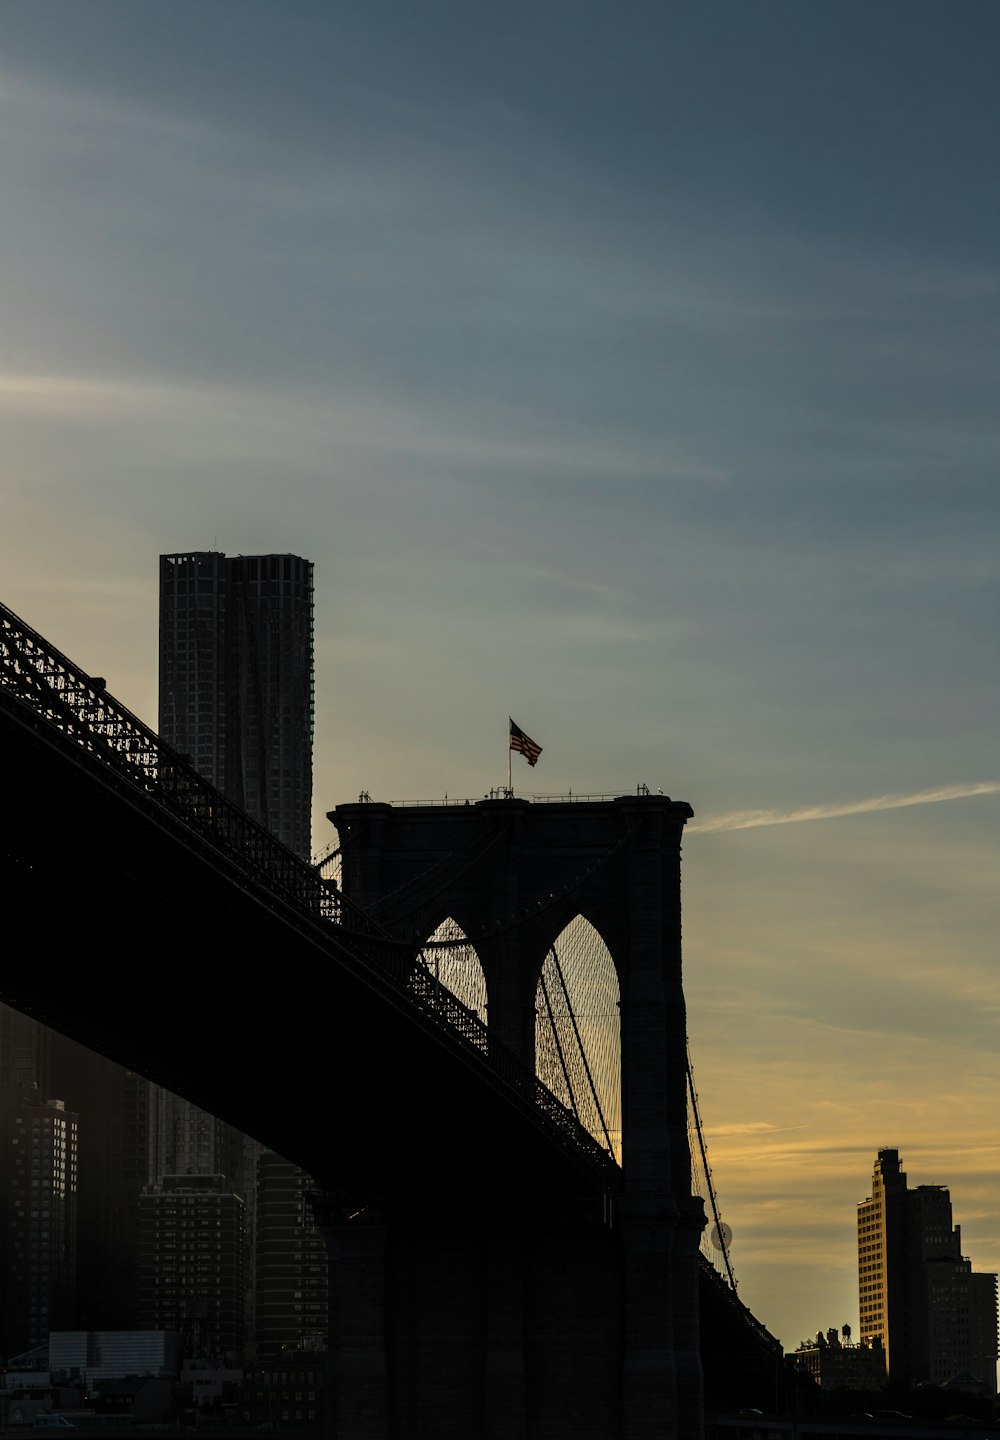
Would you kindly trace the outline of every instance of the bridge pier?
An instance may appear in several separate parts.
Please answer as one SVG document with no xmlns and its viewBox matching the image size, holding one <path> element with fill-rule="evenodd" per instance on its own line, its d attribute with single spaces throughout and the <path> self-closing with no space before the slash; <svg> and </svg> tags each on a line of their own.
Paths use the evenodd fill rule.
<svg viewBox="0 0 1000 1440">
<path fill-rule="evenodd" d="M 700 1236 L 705 1224 L 703 1205 L 699 1198 L 671 1213 L 650 1214 L 644 1204 L 633 1205 L 623 1196 L 616 1205 L 616 1223 L 623 1251 L 625 1327 L 622 1440 L 674 1440 L 703 1434 L 703 1388 L 698 1326 L 699 1290 L 698 1259 Z"/>
<path fill-rule="evenodd" d="M 324 1403 L 327 1433 L 333 1436 L 354 1437 L 358 1440 L 389 1440 L 389 1379 L 385 1305 L 387 1226 L 378 1214 L 357 1207 L 343 1191 L 313 1192 L 310 1198 L 315 1219 L 325 1241 L 331 1277 L 337 1277 L 330 1288 L 328 1349 Z"/>
<path fill-rule="evenodd" d="M 326 1399 L 327 1433 L 338 1440 L 557 1440 L 569 1435 L 587 1440 L 612 1440 L 621 1435 L 622 1374 L 621 1264 L 617 1237 L 593 1214 L 593 1203 L 548 1206 L 546 1219 L 526 1213 L 447 1216 L 448 1205 L 387 1221 L 351 1215 L 338 1196 L 334 1204 L 313 1203 L 331 1261 L 330 1361 Z"/>
<path fill-rule="evenodd" d="M 507 1230 L 493 1233 L 490 1238 L 487 1261 L 486 1285 L 488 1318 L 484 1397 L 485 1421 L 484 1440 L 527 1440 L 527 1366 L 524 1330 L 524 1303 L 525 1271 L 523 1249 L 515 1232 Z"/>
<path fill-rule="evenodd" d="M 699 1324 L 699 1241 L 705 1222 L 703 1202 L 692 1194 L 687 1128 L 686 1020 L 681 977 L 680 838 L 691 807 L 664 797 L 639 796 L 608 802 L 535 804 L 506 798 L 472 805 L 400 808 L 374 803 L 340 806 L 332 815 L 342 846 L 344 893 L 391 933 L 419 947 L 446 917 L 456 921 L 477 951 L 486 982 L 489 1031 L 534 1070 L 536 985 L 546 953 L 569 921 L 580 914 L 595 927 L 609 948 L 619 980 L 622 1065 L 622 1171 L 609 1215 L 605 1196 L 562 1200 L 527 1193 L 459 1196 L 454 1213 L 390 1214 L 386 1288 L 390 1440 L 479 1440 L 698 1440 L 704 1429 Z M 415 1182 L 433 1184 L 433 1145 L 429 1145 L 427 1174 Z M 451 1365 L 448 1347 L 461 1350 L 462 1365 Z M 434 1142 L 461 1146 L 460 1135 Z"/>
</svg>

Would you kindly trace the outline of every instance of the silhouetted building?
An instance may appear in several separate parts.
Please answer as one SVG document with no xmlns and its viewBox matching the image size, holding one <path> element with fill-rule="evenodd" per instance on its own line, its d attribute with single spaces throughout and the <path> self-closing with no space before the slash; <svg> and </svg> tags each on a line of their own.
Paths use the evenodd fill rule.
<svg viewBox="0 0 1000 1440">
<path fill-rule="evenodd" d="M 3 1154 L 0 1189 L 0 1262 L 3 1266 L 2 1303 L 3 1346 L 7 1356 L 47 1342 L 51 1328 L 72 1322 L 76 1304 L 78 1120 L 61 1100 L 43 1100 L 32 1087 L 0 1087 L 0 1144 Z"/>
<path fill-rule="evenodd" d="M 39 1096 L 58 1095 L 78 1121 L 77 1224 L 77 1302 L 75 1315 L 64 1315 L 60 1324 L 125 1329 L 137 1323 L 135 1278 L 138 1196 L 149 1178 L 148 1112 L 151 1083 L 29 1017 L 0 1004 L 0 1089 L 6 1083 L 28 1086 Z M 0 1156 L 0 1185 L 7 1182 L 10 1155 Z"/>
<path fill-rule="evenodd" d="M 57 1093 L 53 1084 L 52 1059 L 52 1045 L 56 1037 L 53 1032 L 34 1019 L 0 1003 L 0 1088 L 33 1088 L 43 1095 Z"/>
<path fill-rule="evenodd" d="M 310 852 L 312 700 L 312 565 L 296 556 L 235 557 L 205 554 L 161 558 L 160 707 L 164 738 L 191 757 L 203 774 L 304 857 Z M 0 1004 L 0 1085 L 34 1085 L 38 1096 L 65 1095 L 68 1110 L 80 1115 L 79 1191 L 78 1304 L 74 1313 L 49 1311 L 48 1323 L 126 1329 L 138 1324 L 138 1234 L 141 1191 L 173 1168 L 225 1173 L 227 1187 L 241 1189 L 249 1225 L 255 1191 L 258 1144 L 194 1106 Z M 0 1192 L 7 1197 L 12 1156 L 0 1146 Z M 31 1343 L 31 1331 L 4 1336 L 14 1350 Z M 247 1262 L 243 1314 L 249 1324 L 252 1294 Z M 6 1286 L 3 1305 L 12 1306 L 16 1286 Z"/>
<path fill-rule="evenodd" d="M 301 857 L 311 856 L 313 701 L 313 565 L 295 555 L 236 556 L 210 551 L 160 556 L 159 689 L 159 734 L 170 746 L 187 757 L 202 776 Z M 254 1307 L 256 1142 L 168 1092 L 155 1089 L 151 1111 L 153 1180 L 170 1173 L 221 1173 L 244 1198 L 249 1242 L 246 1318 L 252 1328 Z"/>
<path fill-rule="evenodd" d="M 258 1142 L 190 1102 L 156 1085 L 151 1085 L 149 1105 L 149 1182 L 155 1185 L 165 1176 L 188 1175 L 224 1175 L 226 1188 L 242 1196 L 244 1202 L 247 1245 L 245 1316 L 248 1341 L 253 1332 L 254 1287 L 253 1282 L 254 1260 L 252 1238 L 255 1230 L 257 1158 L 262 1146 Z"/>
<path fill-rule="evenodd" d="M 297 853 L 308 859 L 311 853 L 313 694 L 313 566 L 295 555 L 227 556 L 215 551 L 160 556 L 159 734 L 171 747 L 188 757 L 202 776 Z"/>
<path fill-rule="evenodd" d="M 326 1350 L 328 1318 L 328 1262 L 324 1240 L 313 1219 L 307 1196 L 314 1183 L 303 1170 L 271 1151 L 264 1151 L 259 1158 L 257 1198 L 255 1334 L 258 1358 L 265 1360 L 289 1351 L 314 1352 Z"/>
<path fill-rule="evenodd" d="M 138 1205 L 140 1192 L 149 1179 L 149 1096 L 154 1087 L 148 1080 L 68 1038 L 53 1033 L 51 1037 L 56 1093 L 62 1094 L 80 1117 L 78 1303 L 75 1323 L 82 1328 L 107 1332 L 133 1329 L 138 1320 L 136 1274 L 138 1247 Z"/>
<path fill-rule="evenodd" d="M 244 1200 L 232 1191 L 221 1175 L 165 1176 L 159 1186 L 149 1186 L 140 1198 L 140 1250 L 139 1273 L 140 1326 L 178 1332 L 183 1336 L 185 1357 L 206 1359 L 215 1364 L 236 1360 L 242 1363 L 245 1333 L 246 1270 L 247 1253 Z"/>
<path fill-rule="evenodd" d="M 288 1353 L 268 1360 L 260 1360 L 245 1367 L 240 1416 L 245 1426 L 275 1431 L 324 1431 L 324 1356 L 308 1353 Z"/>
<path fill-rule="evenodd" d="M 181 1365 L 181 1337 L 175 1332 L 149 1329 L 145 1330 L 107 1330 L 53 1331 L 49 1339 L 48 1366 L 53 1381 L 81 1380 L 88 1389 L 99 1386 L 104 1380 L 143 1376 L 178 1377 Z"/>
<path fill-rule="evenodd" d="M 802 1342 L 794 1352 L 794 1360 L 797 1367 L 812 1376 L 819 1386 L 826 1389 L 870 1390 L 884 1388 L 886 1384 L 886 1368 L 885 1353 L 879 1343 L 851 1343 L 849 1328 L 845 1326 L 843 1335 L 833 1328 L 824 1333 L 818 1332 L 815 1339 Z"/>
<path fill-rule="evenodd" d="M 909 1189 L 896 1149 L 879 1149 L 874 1169 L 871 1195 L 858 1205 L 858 1243 L 860 1339 L 868 1343 L 878 1341 L 885 1349 L 889 1381 L 895 1384 L 946 1383 L 958 1376 L 975 1376 L 992 1395 L 996 1390 L 997 1326 L 996 1276 L 973 1273 L 970 1260 L 962 1256 L 960 1227 L 953 1226 L 950 1196 L 946 1187 L 925 1185 Z"/>
<path fill-rule="evenodd" d="M 969 1275 L 969 1321 L 972 1373 L 985 1381 L 989 1393 L 996 1395 L 996 1363 L 998 1356 L 998 1278 L 996 1273 L 972 1271 Z"/>
</svg>

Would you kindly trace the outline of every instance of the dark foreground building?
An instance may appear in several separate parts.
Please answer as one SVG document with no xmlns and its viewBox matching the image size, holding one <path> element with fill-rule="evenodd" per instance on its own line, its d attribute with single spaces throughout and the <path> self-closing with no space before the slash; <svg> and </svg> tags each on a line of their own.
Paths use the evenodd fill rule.
<svg viewBox="0 0 1000 1440">
<path fill-rule="evenodd" d="M 314 1357 L 327 1349 L 328 1312 L 328 1262 L 325 1242 L 313 1218 L 308 1195 L 314 1183 L 300 1168 L 267 1149 L 259 1155 L 256 1222 L 255 1333 L 257 1358 L 262 1361 L 300 1352 Z"/>
<path fill-rule="evenodd" d="M 144 1329 L 176 1332 L 182 1336 L 185 1357 L 207 1359 L 215 1365 L 241 1363 L 244 1343 L 247 1248 L 244 1199 L 227 1188 L 224 1176 L 165 1176 L 159 1186 L 149 1187 L 140 1199 L 140 1237 L 139 1282 L 140 1326 Z"/>
<path fill-rule="evenodd" d="M 45 1343 L 51 1326 L 64 1324 L 74 1315 L 76 1302 L 78 1119 L 60 1100 L 44 1100 L 32 1087 L 0 1087 L 0 1262 L 4 1266 L 0 1283 L 0 1319 L 4 1357 Z"/>
</svg>

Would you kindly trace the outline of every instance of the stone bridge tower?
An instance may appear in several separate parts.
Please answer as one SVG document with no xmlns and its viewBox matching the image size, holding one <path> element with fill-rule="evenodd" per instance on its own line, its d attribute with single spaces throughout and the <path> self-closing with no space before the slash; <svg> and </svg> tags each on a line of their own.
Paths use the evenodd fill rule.
<svg viewBox="0 0 1000 1440">
<path fill-rule="evenodd" d="M 578 915 L 590 922 L 608 947 L 619 981 L 622 1072 L 622 1172 L 616 1192 L 587 1223 L 552 1214 L 530 1188 L 500 1212 L 484 1198 L 477 1217 L 461 1206 L 461 1220 L 441 1231 L 437 1258 L 411 1228 L 391 1219 L 380 1239 L 341 1227 L 334 1248 L 345 1293 L 358 1294 L 359 1274 L 378 1269 L 380 1302 L 359 1321 L 344 1308 L 337 1363 L 339 1411 L 354 1438 L 430 1435 L 536 1440 L 572 1434 L 582 1440 L 697 1440 L 703 1429 L 698 1307 L 698 1252 L 705 1220 L 702 1200 L 692 1195 L 687 1123 L 686 1027 L 681 964 L 680 847 L 689 804 L 641 794 L 604 801 L 529 802 L 505 796 L 469 803 L 406 807 L 371 802 L 338 806 L 330 815 L 341 839 L 344 893 L 397 938 L 420 946 L 446 917 L 458 922 L 479 956 L 486 982 L 488 1029 L 533 1070 L 536 988 L 545 956 L 564 927 Z M 440 1346 L 418 1358 L 394 1349 L 402 1272 L 438 1271 L 440 1285 L 455 1284 L 463 1293 L 443 1302 L 466 1314 L 462 1344 L 482 1324 L 480 1380 L 439 1375 L 439 1401 L 450 1385 L 465 1388 L 429 1417 L 437 1401 L 428 1397 L 420 1421 L 407 1422 L 403 1398 L 440 1359 Z M 458 1231 L 477 1222 L 482 1233 L 462 1251 Z M 469 1263 L 479 1268 L 480 1299 L 467 1294 Z"/>
</svg>

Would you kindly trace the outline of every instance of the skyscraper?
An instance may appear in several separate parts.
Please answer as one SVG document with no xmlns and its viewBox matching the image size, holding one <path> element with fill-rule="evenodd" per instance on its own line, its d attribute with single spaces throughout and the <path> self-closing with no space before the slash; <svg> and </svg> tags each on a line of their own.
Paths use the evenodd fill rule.
<svg viewBox="0 0 1000 1440">
<path fill-rule="evenodd" d="M 926 1382 L 941 1384 L 959 1377 L 974 1377 L 992 1393 L 996 1392 L 997 1326 L 996 1276 L 973 1272 L 971 1262 L 961 1254 L 961 1227 L 953 1226 L 950 1194 L 945 1186 L 925 1185 L 910 1189 L 896 1149 L 879 1149 L 874 1169 L 871 1195 L 858 1205 L 858 1248 L 860 1339 L 864 1343 L 879 1342 L 885 1349 L 889 1382 L 907 1384 Z"/>
<path fill-rule="evenodd" d="M 311 848 L 313 697 L 313 565 L 296 555 L 228 556 L 211 550 L 160 556 L 159 733 L 168 744 L 186 756 L 208 781 L 299 854 L 309 859 Z"/>
<path fill-rule="evenodd" d="M 160 555 L 159 733 L 166 742 L 189 759 L 203 777 L 301 857 L 311 858 L 313 699 L 313 565 L 291 554 L 229 557 L 210 551 Z M 173 1173 L 224 1174 L 227 1186 L 242 1195 L 248 1239 L 245 1320 L 253 1326 L 256 1214 L 257 1143 L 189 1103 L 154 1086 L 150 1090 L 151 1180 Z"/>
</svg>

